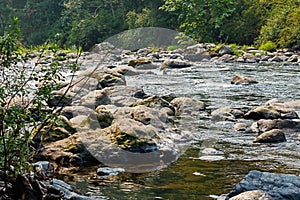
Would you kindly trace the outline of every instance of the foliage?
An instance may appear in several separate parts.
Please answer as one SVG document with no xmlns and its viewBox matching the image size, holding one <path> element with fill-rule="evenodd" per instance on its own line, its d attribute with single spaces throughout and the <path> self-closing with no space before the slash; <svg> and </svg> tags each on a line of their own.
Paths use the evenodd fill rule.
<svg viewBox="0 0 300 200">
<path fill-rule="evenodd" d="M 300 0 L 289 0 L 285 1 L 277 0 L 271 2 L 265 3 L 270 7 L 270 11 L 266 20 L 266 22 L 261 28 L 259 37 L 256 44 L 262 44 L 271 41 L 277 44 L 281 47 L 290 47 L 300 43 L 300 17 Z"/>
<path fill-rule="evenodd" d="M 110 37 L 116 34 L 133 28 L 154 26 L 175 29 L 183 32 L 187 35 L 200 42 L 233 43 L 240 45 L 250 45 L 255 44 L 258 46 L 268 41 L 272 41 L 279 47 L 290 47 L 300 43 L 299 39 L 300 27 L 300 0 L 154 0 L 150 1 L 144 0 L 113 0 L 109 1 L 97 0 L 55 0 L 51 1 L 41 0 L 15 0 L 13 1 L 0 1 L 0 29 L 5 26 L 11 23 L 12 16 L 18 16 L 22 22 L 20 23 L 23 35 L 22 39 L 28 44 L 33 45 L 42 44 L 49 39 L 59 38 L 60 45 L 69 47 L 74 45 L 82 46 L 86 51 L 95 44 L 101 42 Z"/>
<path fill-rule="evenodd" d="M 26 173 L 30 171 L 32 158 L 35 150 L 31 139 L 31 131 L 38 127 L 42 127 L 44 123 L 48 123 L 55 119 L 55 115 L 50 112 L 45 102 L 49 99 L 51 92 L 60 85 L 55 82 L 61 75 L 61 68 L 56 55 L 58 49 L 47 46 L 47 51 L 44 49 L 40 50 L 38 55 L 30 50 L 25 48 L 20 41 L 20 30 L 17 24 L 18 21 L 16 17 L 13 22 L 15 22 L 10 31 L 6 32 L 0 39 L 0 155 L 0 179 L 6 182 L 20 174 Z M 50 65 L 44 65 L 39 62 L 43 55 L 51 52 L 54 57 Z M 28 62 L 33 57 L 38 59 L 34 65 L 29 65 Z"/>
<path fill-rule="evenodd" d="M 268 41 L 265 43 L 260 45 L 259 50 L 270 51 L 274 51 L 277 47 L 277 46 L 274 42 L 270 41 Z"/>
</svg>

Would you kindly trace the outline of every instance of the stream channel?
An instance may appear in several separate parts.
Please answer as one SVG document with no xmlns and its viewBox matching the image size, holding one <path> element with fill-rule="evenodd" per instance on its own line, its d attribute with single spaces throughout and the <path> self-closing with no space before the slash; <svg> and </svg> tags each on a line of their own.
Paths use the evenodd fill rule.
<svg viewBox="0 0 300 200">
<path fill-rule="evenodd" d="M 256 170 L 280 173 L 287 173 L 299 175 L 300 161 L 300 143 L 297 139 L 297 133 L 286 134 L 287 142 L 276 144 L 258 144 L 252 143 L 257 134 L 250 131 L 238 132 L 233 130 L 234 122 L 214 122 L 206 116 L 184 116 L 175 120 L 177 125 L 180 129 L 192 132 L 194 136 L 194 141 L 180 158 L 169 166 L 161 170 L 142 174 L 124 173 L 105 179 L 100 179 L 95 174 L 96 168 L 86 168 L 74 176 L 64 177 L 77 191 L 85 195 L 102 196 L 117 200 L 136 199 L 212 199 L 216 196 L 230 192 L 237 183 L 251 170 Z M 262 105 L 270 99 L 277 98 L 283 101 L 289 101 L 300 99 L 300 65 L 262 64 L 241 64 L 237 63 L 231 64 L 219 64 L 209 62 L 205 63 L 199 63 L 195 66 L 183 69 L 167 69 L 165 73 L 154 69 L 154 74 L 144 74 L 132 76 L 126 76 L 127 85 L 142 87 L 146 94 L 158 95 L 162 96 L 173 94 L 178 97 L 184 96 L 203 101 L 207 104 L 207 109 L 209 113 L 215 109 L 227 107 L 240 109 L 246 111 L 256 106 Z M 224 153 L 224 159 L 212 161 L 198 159 L 203 148 L 214 148 Z M 235 74 L 250 77 L 260 82 L 254 85 L 231 85 L 230 80 Z M 253 121 L 242 121 L 250 127 Z"/>
</svg>

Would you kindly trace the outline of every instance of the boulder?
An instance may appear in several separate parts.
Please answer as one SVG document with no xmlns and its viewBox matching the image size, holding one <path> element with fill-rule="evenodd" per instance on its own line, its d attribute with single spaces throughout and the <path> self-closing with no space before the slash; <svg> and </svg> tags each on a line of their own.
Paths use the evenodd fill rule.
<svg viewBox="0 0 300 200">
<path fill-rule="evenodd" d="M 185 97 L 179 97 L 174 99 L 169 103 L 174 106 L 176 110 L 176 115 L 188 114 L 190 115 L 199 114 L 200 111 L 205 111 L 205 103 L 201 101 L 196 100 L 191 98 Z"/>
<path fill-rule="evenodd" d="M 273 200 L 273 199 L 270 195 L 265 192 L 261 190 L 254 190 L 250 191 L 247 191 L 240 194 L 229 199 L 230 200 Z"/>
<path fill-rule="evenodd" d="M 269 120 L 262 119 L 254 123 L 256 127 L 258 132 L 265 132 L 274 129 L 280 129 L 285 131 L 286 132 L 299 132 L 300 130 L 300 121 L 298 120 L 290 120 L 286 119 L 282 120 L 281 119 Z"/>
<path fill-rule="evenodd" d="M 101 178 L 106 178 L 111 176 L 115 176 L 119 174 L 120 173 L 124 172 L 126 171 L 122 168 L 116 168 L 104 167 L 100 167 L 102 168 L 98 168 L 97 171 L 97 175 L 103 177 Z"/>
<path fill-rule="evenodd" d="M 246 191 L 261 190 L 265 192 L 271 196 L 274 200 L 291 199 L 300 199 L 300 177 L 294 175 L 284 174 L 277 174 L 266 172 L 261 172 L 256 170 L 252 170 L 245 176 L 241 182 L 236 185 L 233 191 L 228 194 L 227 199 L 229 199 Z"/>
<path fill-rule="evenodd" d="M 49 123 L 44 125 L 45 126 L 39 126 L 32 131 L 31 133 L 31 137 L 35 144 L 36 144 L 38 147 L 41 142 L 46 143 L 54 142 L 68 137 L 75 133 L 76 133 L 76 129 L 73 127 L 71 123 L 66 117 L 62 116 L 57 116 L 59 117 L 55 120 L 53 124 L 50 121 Z"/>
<path fill-rule="evenodd" d="M 215 110 L 211 113 L 212 117 L 212 120 L 217 121 L 236 121 L 237 118 L 241 118 L 243 116 L 243 112 L 237 109 L 227 108 L 220 108 L 216 110 Z"/>
<path fill-rule="evenodd" d="M 251 78 L 246 77 L 237 75 L 236 75 L 232 78 L 231 83 L 232 84 L 237 84 L 235 85 L 243 84 L 247 85 L 251 84 L 255 84 L 259 83 L 255 80 Z"/>
<path fill-rule="evenodd" d="M 100 78 L 99 79 L 99 84 L 100 84 L 102 88 L 109 87 L 117 85 L 126 85 L 126 81 L 124 76 L 121 74 L 111 71 L 110 73 L 106 73 Z"/>
<path fill-rule="evenodd" d="M 90 108 L 83 106 L 67 106 L 62 109 L 60 114 L 70 120 L 71 119 L 75 117 L 80 115 L 84 115 L 86 116 L 94 112 L 94 110 Z"/>
<path fill-rule="evenodd" d="M 44 179 L 49 178 L 54 176 L 54 171 L 55 169 L 53 164 L 47 161 L 39 161 L 33 164 L 33 165 L 35 176 L 41 178 L 39 179 Z"/>
<path fill-rule="evenodd" d="M 70 185 L 61 180 L 53 178 L 51 185 L 52 189 L 59 191 L 62 196 L 63 197 L 59 199 L 70 200 L 104 200 L 108 198 L 102 197 L 96 197 L 90 196 L 90 197 L 77 194 L 78 193 L 75 193 Z M 51 197 L 50 199 L 52 199 Z"/>
<path fill-rule="evenodd" d="M 238 123 L 234 125 L 233 129 L 237 131 L 245 131 L 247 127 L 247 125 L 243 123 Z"/>
<path fill-rule="evenodd" d="M 140 99 L 143 99 L 148 97 L 148 95 L 140 88 L 132 86 L 116 86 L 108 88 L 107 88 L 104 90 L 105 92 L 108 96 L 111 102 L 109 103 L 111 104 L 119 107 L 126 106 L 130 106 L 136 102 Z"/>
<path fill-rule="evenodd" d="M 218 49 L 218 53 L 221 55 L 229 54 L 233 55 L 234 53 L 231 47 L 229 46 L 223 45 L 222 47 Z"/>
<path fill-rule="evenodd" d="M 86 95 L 82 97 L 80 101 L 80 105 L 91 109 L 94 109 L 100 105 L 104 105 L 111 104 L 111 100 L 108 95 L 106 90 L 102 89 L 104 90 L 97 90 L 91 91 Z"/>
<path fill-rule="evenodd" d="M 168 101 L 161 97 L 153 95 L 153 96 L 148 97 L 143 99 L 139 99 L 134 103 L 129 106 L 133 106 L 144 105 L 146 106 L 155 109 L 159 110 L 164 109 L 165 109 L 166 112 L 169 113 L 170 116 L 173 116 L 175 114 L 175 110 L 174 106 L 169 103 Z"/>
<path fill-rule="evenodd" d="M 251 110 L 244 115 L 244 118 L 247 119 L 252 119 L 256 120 L 263 119 L 276 119 L 280 118 L 281 114 L 272 107 L 268 106 L 260 106 Z"/>
<path fill-rule="evenodd" d="M 254 143 L 274 143 L 285 142 L 287 141 L 285 135 L 283 131 L 278 129 L 274 129 L 269 131 L 268 131 L 261 134 L 255 138 Z"/>
<path fill-rule="evenodd" d="M 140 65 L 151 64 L 151 59 L 147 58 L 139 58 L 137 59 L 133 59 L 128 62 L 128 66 L 136 67 Z"/>
<path fill-rule="evenodd" d="M 288 58 L 287 62 L 293 62 L 291 63 L 295 62 L 299 62 L 297 61 L 300 60 L 298 55 L 292 55 L 292 56 Z"/>
<path fill-rule="evenodd" d="M 225 54 L 220 57 L 216 57 L 212 59 L 212 61 L 219 62 L 223 62 L 230 63 L 235 62 L 238 58 L 237 56 L 229 54 Z"/>
<path fill-rule="evenodd" d="M 166 68 L 184 68 L 192 66 L 192 62 L 191 64 L 190 62 L 178 59 L 167 59 L 169 60 L 165 60 L 162 64 L 161 68 L 159 69 L 164 70 Z"/>
<path fill-rule="evenodd" d="M 92 163 L 97 164 L 99 163 L 86 149 L 80 138 L 77 133 L 72 135 L 67 138 L 54 142 L 45 145 L 40 149 L 39 150 L 35 156 L 35 159 L 39 160 L 43 160 L 50 161 L 56 164 L 57 166 L 62 167 L 77 167 L 81 166 L 85 163 Z"/>
</svg>

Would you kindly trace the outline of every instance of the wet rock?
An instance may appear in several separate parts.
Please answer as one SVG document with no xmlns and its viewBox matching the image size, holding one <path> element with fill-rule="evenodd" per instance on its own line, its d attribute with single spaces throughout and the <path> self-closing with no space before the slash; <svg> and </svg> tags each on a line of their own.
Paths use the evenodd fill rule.
<svg viewBox="0 0 300 200">
<path fill-rule="evenodd" d="M 175 114 L 175 110 L 174 106 L 169 103 L 168 101 L 161 97 L 153 95 L 147 98 L 141 99 L 139 99 L 134 103 L 129 106 L 133 106 L 144 105 L 151 108 L 159 110 L 164 109 L 168 112 L 170 116 L 173 116 Z"/>
<path fill-rule="evenodd" d="M 298 62 L 299 58 L 299 56 L 297 55 L 293 55 L 286 61 L 289 62 L 293 62 L 291 63 L 295 62 Z"/>
<path fill-rule="evenodd" d="M 297 176 L 286 174 L 277 174 L 252 170 L 245 176 L 241 182 L 236 185 L 233 191 L 228 194 L 227 199 L 235 196 L 247 191 L 257 190 L 261 190 L 269 194 L 274 200 L 291 199 L 300 199 L 300 178 Z"/>
<path fill-rule="evenodd" d="M 280 129 L 286 132 L 296 132 L 300 131 L 300 121 L 298 120 L 287 120 L 289 119 L 281 120 L 282 119 L 268 120 L 262 119 L 254 123 L 256 127 L 258 132 L 265 132 L 274 129 Z"/>
<path fill-rule="evenodd" d="M 151 59 L 145 58 L 139 58 L 137 59 L 133 59 L 128 62 L 128 66 L 136 67 L 140 65 L 151 64 Z"/>
<path fill-rule="evenodd" d="M 134 68 L 135 67 L 129 66 L 124 66 L 126 65 L 122 66 L 124 65 L 120 66 L 119 66 L 113 69 L 114 72 L 124 75 L 128 76 L 132 76 L 137 75 L 141 73 L 139 69 L 139 71 Z"/>
<path fill-rule="evenodd" d="M 190 62 L 178 59 L 167 59 L 169 60 L 165 60 L 162 64 L 161 68 L 159 69 L 163 70 L 167 68 L 184 68 L 192 66 L 192 62 L 191 64 Z"/>
<path fill-rule="evenodd" d="M 287 141 L 285 135 L 283 131 L 278 129 L 274 129 L 269 131 L 268 131 L 261 134 L 257 137 L 255 139 L 253 142 L 256 143 L 274 143 L 285 142 Z"/>
<path fill-rule="evenodd" d="M 220 108 L 216 110 L 215 110 L 211 113 L 212 117 L 212 120 L 217 121 L 236 121 L 236 119 L 241 117 L 243 116 L 243 112 L 239 110 L 230 108 Z"/>
<path fill-rule="evenodd" d="M 194 114 L 199 114 L 200 111 L 205 111 L 205 103 L 201 101 L 196 100 L 191 98 L 185 97 L 179 97 L 174 99 L 170 102 L 176 109 L 176 115 L 189 114 L 193 115 Z"/>
<path fill-rule="evenodd" d="M 234 125 L 233 129 L 237 131 L 245 131 L 247 127 L 247 125 L 243 123 L 238 123 Z"/>
<path fill-rule="evenodd" d="M 100 84 L 102 88 L 109 87 L 117 85 L 126 85 L 126 81 L 124 76 L 122 74 L 111 72 L 113 73 L 105 73 L 99 80 L 99 84 Z"/>
<path fill-rule="evenodd" d="M 116 168 L 104 167 L 100 167 L 102 168 L 98 168 L 97 171 L 97 175 L 103 177 L 104 177 L 107 178 L 105 177 L 115 176 L 119 174 L 120 173 L 125 172 L 125 169 L 121 168 Z"/>
<path fill-rule="evenodd" d="M 259 106 L 259 107 L 253 109 L 246 113 L 244 116 L 245 119 L 252 119 L 256 120 L 263 119 L 277 119 L 281 116 L 279 112 L 277 111 L 272 107 L 263 106 Z"/>
<path fill-rule="evenodd" d="M 53 197 L 55 197 L 51 199 L 60 199 L 63 197 L 62 196 L 58 190 L 53 191 L 48 187 L 44 185 L 44 184 L 33 177 L 28 175 L 23 174 L 19 174 L 11 185 L 12 188 L 11 188 L 13 192 L 11 198 L 9 198 L 5 195 L 3 195 L 3 199 L 6 196 L 7 199 L 23 199 L 38 200 L 46 198 Z"/>
<path fill-rule="evenodd" d="M 247 84 L 245 85 L 251 84 L 255 84 L 259 83 L 255 80 L 251 78 L 246 77 L 237 75 L 236 75 L 232 78 L 231 83 L 232 84 L 237 84 L 235 85 L 243 84 Z"/>
<path fill-rule="evenodd" d="M 47 161 L 39 161 L 33 164 L 33 165 L 35 176 L 37 176 L 41 178 L 42 179 L 49 178 L 54 176 L 54 165 L 51 163 Z"/>
<path fill-rule="evenodd" d="M 103 198 L 99 197 L 91 197 L 80 195 L 74 192 L 71 186 L 63 181 L 57 179 L 53 179 L 51 186 L 56 190 L 60 191 L 62 195 L 64 200 L 104 200 L 108 199 L 104 197 Z"/>
<path fill-rule="evenodd" d="M 270 195 L 265 192 L 261 190 L 254 190 L 250 191 L 247 191 L 240 194 L 229 199 L 230 200 L 273 200 L 273 199 Z"/>
<path fill-rule="evenodd" d="M 49 123 L 50 124 L 45 124 L 43 127 L 39 126 L 32 131 L 31 136 L 32 140 L 34 141 L 36 145 L 39 145 L 41 142 L 46 143 L 54 142 L 68 137 L 76 132 L 76 130 L 72 125 L 71 123 L 66 117 L 62 116 L 58 116 L 57 120 L 53 124 Z"/>
<path fill-rule="evenodd" d="M 98 163 L 92 155 L 86 149 L 80 138 L 77 133 L 69 137 L 46 145 L 40 149 L 37 153 L 35 157 L 38 160 L 44 160 L 51 161 L 57 165 L 61 167 L 78 167 L 84 164 L 85 163 Z"/>
</svg>

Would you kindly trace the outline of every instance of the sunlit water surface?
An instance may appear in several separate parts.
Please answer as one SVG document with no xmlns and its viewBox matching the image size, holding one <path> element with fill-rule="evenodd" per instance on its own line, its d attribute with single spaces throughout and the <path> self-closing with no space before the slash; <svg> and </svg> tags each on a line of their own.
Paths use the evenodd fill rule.
<svg viewBox="0 0 300 200">
<path fill-rule="evenodd" d="M 175 120 L 179 128 L 191 131 L 194 136 L 194 142 L 178 160 L 162 170 L 149 173 L 139 174 L 124 173 L 108 179 L 99 179 L 95 174 L 96 168 L 87 168 L 74 176 L 65 177 L 66 181 L 70 183 L 83 195 L 104 196 L 115 199 L 212 199 L 212 195 L 219 195 L 230 192 L 233 188 L 249 170 L 257 169 L 263 171 L 282 173 L 289 173 L 299 175 L 300 161 L 300 144 L 297 140 L 297 133 L 291 133 L 286 135 L 288 141 L 280 144 L 256 144 L 252 142 L 256 134 L 249 131 L 243 132 L 237 132 L 232 129 L 232 123 L 216 123 L 204 116 L 184 116 Z M 155 74 L 147 74 L 125 77 L 128 85 L 142 87 L 147 94 L 185 96 L 194 98 L 205 102 L 209 112 L 218 108 L 226 107 L 237 108 L 245 111 L 262 104 L 273 98 L 278 98 L 284 101 L 300 99 L 299 91 L 300 87 L 300 66 L 265 65 L 220 64 L 206 63 L 198 63 L 200 65 L 184 69 L 169 69 L 164 73 L 154 70 Z M 198 159 L 202 149 L 211 147 L 224 152 L 225 159 L 217 161 L 205 161 Z M 230 80 L 236 74 L 254 78 L 260 84 L 252 85 L 231 85 Z M 245 122 L 250 126 L 252 121 Z"/>
</svg>

